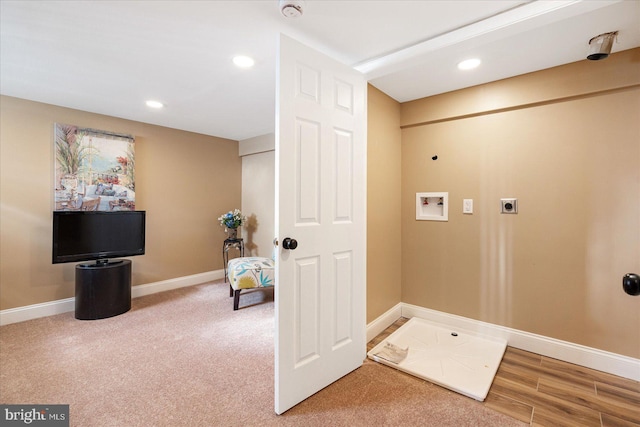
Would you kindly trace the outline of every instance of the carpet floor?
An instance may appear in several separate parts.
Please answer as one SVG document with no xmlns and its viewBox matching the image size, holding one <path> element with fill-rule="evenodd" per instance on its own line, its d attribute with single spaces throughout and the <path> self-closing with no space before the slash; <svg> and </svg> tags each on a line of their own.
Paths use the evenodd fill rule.
<svg viewBox="0 0 640 427">
<path fill-rule="evenodd" d="M 130 312 L 112 318 L 90 321 L 76 320 L 72 312 L 0 327 L 0 404 L 70 404 L 70 426 L 370 426 L 521 426 L 525 424 L 485 407 L 481 403 L 366 359 L 362 367 L 329 386 L 280 416 L 274 413 L 274 375 L 273 370 L 274 308 L 272 291 L 257 291 L 241 296 L 239 311 L 233 311 L 228 285 L 220 281 L 163 292 L 134 299 Z"/>
</svg>

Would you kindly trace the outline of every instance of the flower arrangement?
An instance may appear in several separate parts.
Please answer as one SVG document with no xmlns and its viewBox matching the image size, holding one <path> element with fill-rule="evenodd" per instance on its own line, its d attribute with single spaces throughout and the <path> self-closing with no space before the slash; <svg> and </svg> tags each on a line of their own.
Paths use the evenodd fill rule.
<svg viewBox="0 0 640 427">
<path fill-rule="evenodd" d="M 220 225 L 225 227 L 228 229 L 236 229 L 241 226 L 246 222 L 246 218 L 238 208 L 233 211 L 229 211 L 228 213 L 222 215 L 217 219 L 220 221 Z"/>
</svg>

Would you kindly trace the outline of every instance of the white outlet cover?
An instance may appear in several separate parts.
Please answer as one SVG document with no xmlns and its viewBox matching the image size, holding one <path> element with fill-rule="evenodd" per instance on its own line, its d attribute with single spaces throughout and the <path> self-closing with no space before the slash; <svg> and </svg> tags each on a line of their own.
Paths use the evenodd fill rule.
<svg viewBox="0 0 640 427">
<path fill-rule="evenodd" d="M 463 199 L 463 213 L 468 214 L 472 214 L 473 212 L 473 199 Z"/>
</svg>

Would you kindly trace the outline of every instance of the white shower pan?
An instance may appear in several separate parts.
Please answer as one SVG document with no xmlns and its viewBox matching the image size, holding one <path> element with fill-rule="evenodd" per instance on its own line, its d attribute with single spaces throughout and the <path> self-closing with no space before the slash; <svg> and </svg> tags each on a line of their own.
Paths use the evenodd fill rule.
<svg viewBox="0 0 640 427">
<path fill-rule="evenodd" d="M 505 340 L 477 336 L 470 332 L 452 329 L 442 325 L 414 317 L 367 353 L 370 359 L 439 385 L 479 401 L 484 401 L 487 395 L 508 344 Z"/>
</svg>

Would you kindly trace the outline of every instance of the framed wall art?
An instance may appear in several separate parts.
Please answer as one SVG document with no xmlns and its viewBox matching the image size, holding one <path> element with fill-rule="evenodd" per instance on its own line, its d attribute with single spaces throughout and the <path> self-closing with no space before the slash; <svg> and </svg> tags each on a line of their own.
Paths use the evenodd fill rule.
<svg viewBox="0 0 640 427">
<path fill-rule="evenodd" d="M 56 123 L 54 131 L 54 149 L 55 153 L 54 178 L 54 210 L 110 211 L 121 210 L 135 210 L 135 169 L 134 136 Z"/>
</svg>

